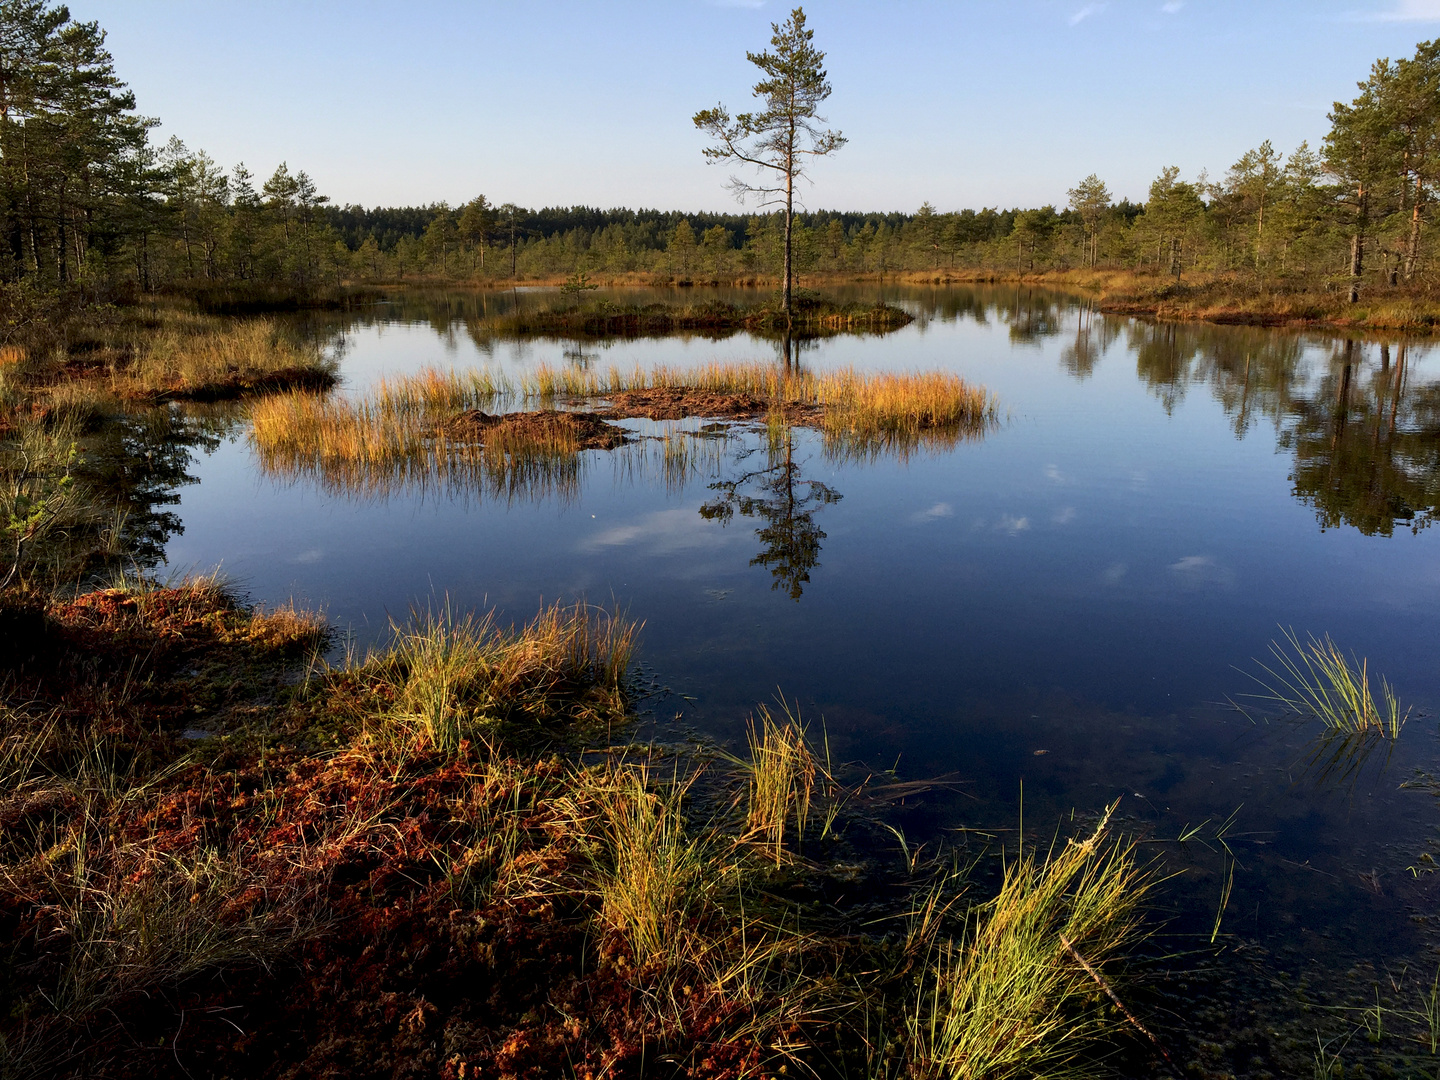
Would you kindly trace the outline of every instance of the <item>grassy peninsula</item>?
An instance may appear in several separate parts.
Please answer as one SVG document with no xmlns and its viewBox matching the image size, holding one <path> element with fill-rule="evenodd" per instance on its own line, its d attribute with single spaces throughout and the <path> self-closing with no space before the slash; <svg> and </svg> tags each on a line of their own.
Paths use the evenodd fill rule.
<svg viewBox="0 0 1440 1080">
<path fill-rule="evenodd" d="M 937 274 L 909 273 L 902 280 L 919 285 L 975 284 L 1028 286 L 1072 293 L 1088 298 L 1104 313 L 1167 321 L 1297 328 L 1326 328 L 1420 335 L 1432 335 L 1440 326 L 1440 298 L 1428 284 L 1369 290 L 1353 303 L 1343 289 L 1305 281 L 1268 281 L 1246 273 L 1197 273 L 1178 280 L 1174 276 L 1140 273 L 1124 269 L 1045 270 L 1025 273 L 1001 270 L 949 271 Z"/>
<path fill-rule="evenodd" d="M 486 329 L 505 335 L 536 335 L 562 333 L 568 336 L 627 337 L 670 334 L 679 331 L 724 331 L 747 330 L 766 333 L 787 332 L 809 336 L 863 332 L 879 333 L 897 329 L 913 321 L 913 316 L 893 305 L 882 303 L 839 302 L 810 293 L 795 297 L 790 314 L 773 302 L 744 306 L 717 300 L 699 304 L 661 304 L 626 305 L 604 300 L 516 313 L 487 320 Z"/>
</svg>

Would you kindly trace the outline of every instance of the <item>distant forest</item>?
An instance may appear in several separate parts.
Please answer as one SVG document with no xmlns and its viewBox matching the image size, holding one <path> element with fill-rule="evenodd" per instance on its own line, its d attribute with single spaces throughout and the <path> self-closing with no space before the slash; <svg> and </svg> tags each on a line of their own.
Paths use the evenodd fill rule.
<svg viewBox="0 0 1440 1080">
<path fill-rule="evenodd" d="M 40 0 L 5 0 L 6 33 L 0 41 L 0 282 L 45 290 L 71 286 L 149 291 L 243 282 L 294 292 L 345 282 L 552 280 L 581 274 L 610 279 L 673 282 L 773 279 L 780 267 L 780 230 L 777 215 L 522 207 L 478 196 L 463 205 L 379 208 L 333 205 L 305 171 L 282 164 L 262 180 L 241 164 L 229 170 L 177 139 L 154 146 L 153 127 L 117 74 L 102 30 Z M 1198 271 L 1243 274 L 1270 282 L 1351 290 L 1428 285 L 1435 277 L 1432 236 L 1440 176 L 1440 42 L 1429 42 L 1408 59 L 1377 62 L 1351 104 L 1335 103 L 1323 142 L 1282 154 L 1268 142 L 1241 155 L 1223 174 L 1184 179 L 1174 167 L 1162 170 L 1142 203 L 1115 201 L 1099 176 L 1079 180 L 1062 205 L 942 212 L 927 203 L 911 213 L 811 212 L 800 215 L 794 243 L 801 275 L 1017 273 L 1097 267 L 1179 276 Z"/>
</svg>

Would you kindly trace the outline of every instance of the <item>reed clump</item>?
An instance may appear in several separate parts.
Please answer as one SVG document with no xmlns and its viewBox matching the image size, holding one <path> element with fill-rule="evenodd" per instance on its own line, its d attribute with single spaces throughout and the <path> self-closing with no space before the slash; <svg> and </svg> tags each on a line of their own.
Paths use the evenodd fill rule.
<svg viewBox="0 0 1440 1080">
<path fill-rule="evenodd" d="M 868 377 L 849 370 L 837 377 L 843 384 L 832 393 L 833 407 L 826 410 L 821 425 L 831 454 L 906 452 L 922 446 L 946 450 L 963 439 L 980 437 L 996 424 L 999 403 L 981 388 L 969 385 L 959 376 L 947 373 L 886 373 Z"/>
<path fill-rule="evenodd" d="M 250 411 L 253 443 L 268 455 L 383 466 L 393 460 L 423 453 L 427 444 L 438 442 L 445 447 L 444 425 L 465 412 L 488 408 L 505 387 L 484 370 L 462 373 L 426 369 L 418 374 L 382 381 L 365 400 L 300 392 L 275 394 L 255 402 Z"/>
<path fill-rule="evenodd" d="M 704 959 L 704 941 L 694 933 L 697 913 L 705 901 L 704 893 L 715 888 L 728 875 L 723 867 L 717 876 L 717 853 L 688 831 L 680 806 L 689 784 L 679 780 L 665 787 L 654 784 L 648 766 L 606 768 L 581 780 L 591 806 L 592 834 L 596 842 L 593 858 L 594 886 L 599 900 L 598 920 L 623 940 L 635 965 L 672 968 Z"/>
<path fill-rule="evenodd" d="M 431 370 L 382 383 L 371 397 L 361 400 L 299 392 L 281 393 L 261 398 L 252 405 L 250 438 L 264 470 L 286 476 L 314 476 L 336 490 L 382 495 L 412 487 L 424 489 L 438 484 L 459 491 L 481 491 L 505 498 L 575 493 L 585 439 L 564 423 L 480 424 L 468 421 L 504 393 L 503 385 L 487 372 L 454 373 Z"/>
<path fill-rule="evenodd" d="M 592 898 L 600 964 L 618 976 L 655 1031 L 690 1033 L 691 1063 L 699 1072 L 752 1073 L 768 1058 L 786 1059 L 807 1045 L 800 1031 L 821 1025 L 828 967 L 836 960 L 833 949 L 746 888 L 757 868 L 715 822 L 694 824 L 687 818 L 686 801 L 700 774 L 676 772 L 665 778 L 655 764 L 613 761 L 574 775 L 560 806 L 582 839 L 589 868 L 584 883 Z"/>
<path fill-rule="evenodd" d="M 1353 736 L 1376 736 L 1391 740 L 1397 739 L 1412 711 L 1410 707 L 1403 709 L 1389 682 L 1381 675 L 1378 701 L 1371 686 L 1367 660 L 1343 652 L 1328 635 L 1320 638 L 1310 635 L 1303 643 L 1293 629 L 1284 631 L 1284 641 L 1270 644 L 1276 667 L 1260 664 L 1264 676 L 1253 676 L 1265 692 L 1246 696 L 1273 704 L 1287 712 L 1320 720 L 1331 734 Z"/>
<path fill-rule="evenodd" d="M 910 1023 L 911 1050 L 917 1075 L 955 1080 L 1004 1080 L 1064 1074 L 1090 1045 L 1124 1024 L 1095 1000 L 1114 993 L 1103 973 L 1105 965 L 1123 954 L 1139 934 L 1139 909 L 1153 880 L 1137 862 L 1133 844 L 1109 839 L 1109 811 L 1088 839 L 1068 842 L 1042 859 L 1031 853 L 1019 855 L 1006 866 L 999 894 L 971 910 L 963 934 L 936 943 Z"/>
<path fill-rule="evenodd" d="M 271 319 L 229 320 L 170 313 L 157 330 L 137 338 L 128 362 L 117 368 L 111 381 L 113 389 L 122 396 L 214 400 L 296 386 L 325 387 L 335 384 L 335 364 L 325 359 L 317 345 L 296 340 Z"/>
</svg>

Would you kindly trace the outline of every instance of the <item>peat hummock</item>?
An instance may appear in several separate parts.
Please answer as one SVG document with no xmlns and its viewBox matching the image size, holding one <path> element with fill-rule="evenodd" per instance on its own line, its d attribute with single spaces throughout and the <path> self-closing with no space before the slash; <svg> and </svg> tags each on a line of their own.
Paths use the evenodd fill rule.
<svg viewBox="0 0 1440 1080">
<path fill-rule="evenodd" d="M 457 416 L 446 425 L 449 435 L 460 438 L 469 437 L 482 444 L 563 444 L 575 450 L 614 449 L 626 441 L 626 430 L 608 422 L 596 413 L 548 410 L 499 414 L 491 414 L 478 410 L 469 410 Z"/>
<path fill-rule="evenodd" d="M 669 386 L 624 391 L 611 395 L 598 414 L 618 418 L 641 418 L 653 420 L 679 420 L 694 417 L 722 420 L 746 420 L 763 418 L 778 410 L 788 422 L 796 424 L 817 422 L 823 414 L 823 407 L 813 402 L 779 401 L 746 391 L 728 392 L 681 386 Z"/>
</svg>

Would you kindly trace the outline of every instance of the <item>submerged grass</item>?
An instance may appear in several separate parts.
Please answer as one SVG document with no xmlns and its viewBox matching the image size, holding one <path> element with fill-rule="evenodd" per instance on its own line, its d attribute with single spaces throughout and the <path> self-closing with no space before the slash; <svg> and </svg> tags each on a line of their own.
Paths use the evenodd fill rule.
<svg viewBox="0 0 1440 1080">
<path fill-rule="evenodd" d="M 1378 702 L 1371 687 L 1367 660 L 1344 653 L 1328 636 L 1317 638 L 1312 635 L 1303 643 L 1293 630 L 1285 630 L 1283 642 L 1272 642 L 1271 649 L 1276 661 L 1276 668 L 1260 663 L 1264 676 L 1253 676 L 1265 692 L 1246 696 L 1270 703 L 1286 711 L 1320 720 L 1332 734 L 1353 736 L 1374 735 L 1391 740 L 1397 739 L 1412 711 L 1408 706 L 1404 711 L 1386 678 L 1380 677 L 1380 697 Z"/>
</svg>

